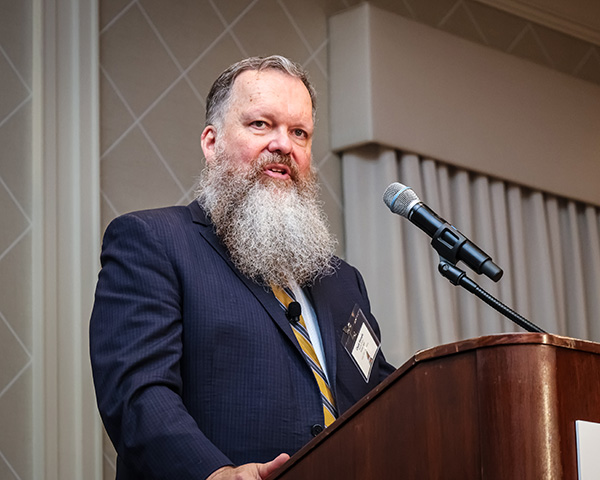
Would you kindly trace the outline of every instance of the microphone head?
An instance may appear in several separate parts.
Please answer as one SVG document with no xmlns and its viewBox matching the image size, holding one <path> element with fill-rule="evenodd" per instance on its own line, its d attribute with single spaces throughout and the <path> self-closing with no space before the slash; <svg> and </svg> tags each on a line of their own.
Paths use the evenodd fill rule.
<svg viewBox="0 0 600 480">
<path fill-rule="evenodd" d="M 411 188 L 395 181 L 388 187 L 384 193 L 383 198 L 384 203 L 389 207 L 392 212 L 407 218 L 414 205 L 421 201 Z"/>
<path fill-rule="evenodd" d="M 296 322 L 298 322 L 301 314 L 301 304 L 295 301 L 293 301 L 288 305 L 286 315 L 289 321 Z"/>
</svg>

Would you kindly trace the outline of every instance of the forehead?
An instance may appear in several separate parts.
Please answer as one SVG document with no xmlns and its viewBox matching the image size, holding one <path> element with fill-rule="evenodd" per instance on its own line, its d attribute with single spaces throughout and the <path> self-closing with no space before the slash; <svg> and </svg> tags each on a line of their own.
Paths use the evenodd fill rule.
<svg viewBox="0 0 600 480">
<path fill-rule="evenodd" d="M 287 113 L 308 122 L 308 116 L 312 122 L 312 103 L 309 92 L 303 82 L 299 79 L 279 70 L 269 69 L 260 71 L 251 70 L 242 72 L 235 80 L 230 99 L 230 108 L 232 112 L 268 110 L 273 113 Z"/>
</svg>

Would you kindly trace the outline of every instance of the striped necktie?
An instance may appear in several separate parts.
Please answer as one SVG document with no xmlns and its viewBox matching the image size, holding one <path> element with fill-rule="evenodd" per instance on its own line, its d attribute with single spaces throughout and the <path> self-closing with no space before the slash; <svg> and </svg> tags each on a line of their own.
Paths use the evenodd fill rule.
<svg viewBox="0 0 600 480">
<path fill-rule="evenodd" d="M 335 401 L 328 382 L 327 378 L 324 373 L 312 344 L 302 315 L 300 315 L 298 322 L 290 322 L 291 326 L 304 354 L 305 359 L 312 370 L 320 390 L 323 405 L 324 421 L 326 427 L 333 423 L 337 417 L 337 411 L 335 405 Z M 295 301 L 292 293 L 278 286 L 272 285 L 272 290 L 282 306 L 286 311 L 290 303 Z"/>
</svg>

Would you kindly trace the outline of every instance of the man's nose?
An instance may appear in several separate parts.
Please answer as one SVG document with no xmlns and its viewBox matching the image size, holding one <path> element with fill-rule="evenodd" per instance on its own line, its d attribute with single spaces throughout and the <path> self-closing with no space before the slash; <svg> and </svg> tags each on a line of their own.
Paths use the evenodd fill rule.
<svg viewBox="0 0 600 480">
<path fill-rule="evenodd" d="M 280 153 L 286 155 L 290 154 L 292 150 L 292 142 L 287 131 L 282 129 L 277 129 L 272 132 L 272 137 L 269 142 L 268 149 L 271 153 Z"/>
</svg>

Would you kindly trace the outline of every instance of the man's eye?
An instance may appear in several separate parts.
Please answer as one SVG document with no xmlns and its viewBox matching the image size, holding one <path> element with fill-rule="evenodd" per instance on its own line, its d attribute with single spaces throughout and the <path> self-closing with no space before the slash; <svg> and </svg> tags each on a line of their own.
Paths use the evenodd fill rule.
<svg viewBox="0 0 600 480">
<path fill-rule="evenodd" d="M 295 129 L 294 131 L 294 135 L 299 138 L 305 138 L 307 137 L 307 133 L 304 130 L 300 129 Z"/>
<path fill-rule="evenodd" d="M 266 122 L 259 120 L 255 120 L 257 121 L 254 121 L 250 124 L 258 128 L 262 128 L 266 126 Z"/>
</svg>

